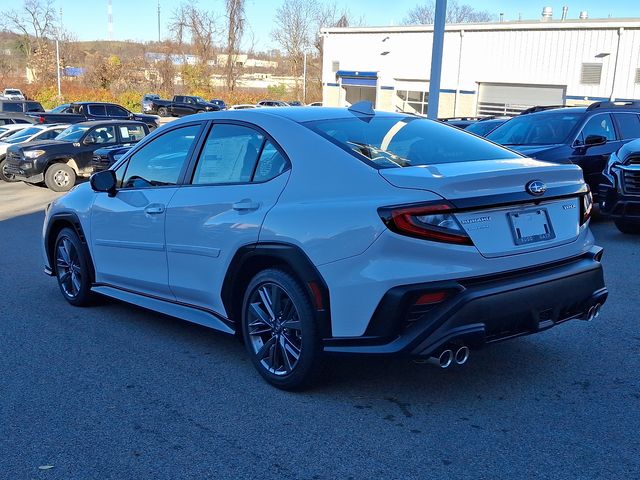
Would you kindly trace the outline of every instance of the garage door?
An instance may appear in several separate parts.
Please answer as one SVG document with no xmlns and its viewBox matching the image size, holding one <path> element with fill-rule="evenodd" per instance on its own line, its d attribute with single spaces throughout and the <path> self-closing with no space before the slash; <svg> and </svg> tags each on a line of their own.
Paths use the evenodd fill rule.
<svg viewBox="0 0 640 480">
<path fill-rule="evenodd" d="M 480 83 L 479 90 L 479 96 L 477 114 L 481 116 L 488 115 L 516 115 L 520 112 L 528 108 L 535 106 L 564 105 L 564 100 L 566 87 L 562 86 L 553 86 L 510 84 L 484 83 Z"/>
</svg>

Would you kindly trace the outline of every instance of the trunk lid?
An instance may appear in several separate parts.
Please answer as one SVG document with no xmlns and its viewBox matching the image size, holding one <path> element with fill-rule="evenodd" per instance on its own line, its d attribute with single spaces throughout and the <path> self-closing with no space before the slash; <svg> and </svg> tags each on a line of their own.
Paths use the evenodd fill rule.
<svg viewBox="0 0 640 480">
<path fill-rule="evenodd" d="M 566 198 L 567 192 L 577 192 L 584 184 L 581 169 L 574 165 L 561 165 L 524 158 L 504 160 L 464 162 L 400 168 L 380 169 L 380 174 L 391 184 L 400 188 L 428 190 L 441 196 L 463 210 L 456 213 L 456 217 L 482 255 L 489 258 L 518 254 L 549 248 L 575 241 L 580 232 L 581 199 L 578 194 Z M 536 196 L 527 193 L 526 184 L 535 180 L 545 183 L 547 191 L 544 195 Z M 552 199 L 561 194 L 563 198 Z"/>
</svg>

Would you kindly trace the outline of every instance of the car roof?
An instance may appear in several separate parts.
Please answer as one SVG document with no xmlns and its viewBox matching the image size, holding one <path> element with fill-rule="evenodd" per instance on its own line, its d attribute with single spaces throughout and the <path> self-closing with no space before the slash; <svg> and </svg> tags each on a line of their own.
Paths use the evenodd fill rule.
<svg viewBox="0 0 640 480">
<path fill-rule="evenodd" d="M 73 125 L 82 125 L 86 126 L 91 127 L 102 125 L 112 125 L 114 124 L 119 125 L 124 124 L 141 125 L 145 125 L 144 122 L 132 120 L 120 120 L 114 119 L 116 120 L 95 120 L 77 123 Z"/>
</svg>

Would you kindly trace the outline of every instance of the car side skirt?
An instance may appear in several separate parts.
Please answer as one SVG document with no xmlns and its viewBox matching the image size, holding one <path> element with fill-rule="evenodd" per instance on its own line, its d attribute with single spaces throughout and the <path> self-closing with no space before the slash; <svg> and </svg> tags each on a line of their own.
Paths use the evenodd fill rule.
<svg viewBox="0 0 640 480">
<path fill-rule="evenodd" d="M 234 334 L 235 330 L 230 326 L 232 322 L 220 315 L 212 311 L 191 305 L 144 294 L 137 293 L 127 290 L 104 284 L 97 284 L 92 287 L 92 291 L 119 300 L 144 308 L 217 330 L 229 334 Z"/>
</svg>

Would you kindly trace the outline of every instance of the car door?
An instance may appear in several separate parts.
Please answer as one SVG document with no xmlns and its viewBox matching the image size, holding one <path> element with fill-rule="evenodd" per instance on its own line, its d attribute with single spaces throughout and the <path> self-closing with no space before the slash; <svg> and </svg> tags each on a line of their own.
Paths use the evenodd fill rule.
<svg viewBox="0 0 640 480">
<path fill-rule="evenodd" d="M 144 145 L 116 170 L 118 189 L 116 195 L 111 197 L 106 193 L 97 193 L 91 212 L 92 249 L 97 282 L 141 293 L 169 299 L 174 299 L 168 285 L 168 278 L 165 235 L 166 208 L 178 188 L 201 131 L 202 123 L 191 123 L 171 128 Z"/>
<path fill-rule="evenodd" d="M 121 120 L 125 120 L 130 118 L 130 112 L 123 108 L 117 105 L 109 104 L 105 106 L 106 110 L 106 115 L 110 118 Z"/>
<path fill-rule="evenodd" d="M 623 143 L 618 139 L 610 113 L 601 113 L 592 116 L 586 122 L 575 140 L 573 144 L 573 156 L 570 158 L 573 163 L 577 164 L 583 169 L 583 173 L 585 180 L 589 185 L 593 192 L 597 192 L 598 186 L 602 180 L 602 172 L 610 154 L 618 149 Z M 598 135 L 606 138 L 606 143 L 602 145 L 588 146 L 585 145 L 586 138 L 591 135 Z"/>
<path fill-rule="evenodd" d="M 261 226 L 266 214 L 275 204 L 287 181 L 289 174 L 289 163 L 283 152 L 267 134 L 247 125 L 232 123 L 215 123 L 209 132 L 188 183 L 180 189 L 171 200 L 167 213 L 167 257 L 171 290 L 179 301 L 205 308 L 227 316 L 221 300 L 221 290 L 223 279 L 232 258 L 240 247 L 257 242 Z"/>
<path fill-rule="evenodd" d="M 107 117 L 106 112 L 106 108 L 104 104 L 90 104 L 85 106 L 87 110 L 87 117 L 95 119 L 106 119 Z"/>
<path fill-rule="evenodd" d="M 172 105 L 171 110 L 172 114 L 178 116 L 182 116 L 185 114 L 186 108 L 185 97 L 183 96 L 176 96 Z"/>
<path fill-rule="evenodd" d="M 101 125 L 93 128 L 87 132 L 81 142 L 77 156 L 78 160 L 78 165 L 81 170 L 90 165 L 93 157 L 93 153 L 96 149 L 109 146 L 114 145 L 118 142 L 115 125 Z"/>
</svg>

